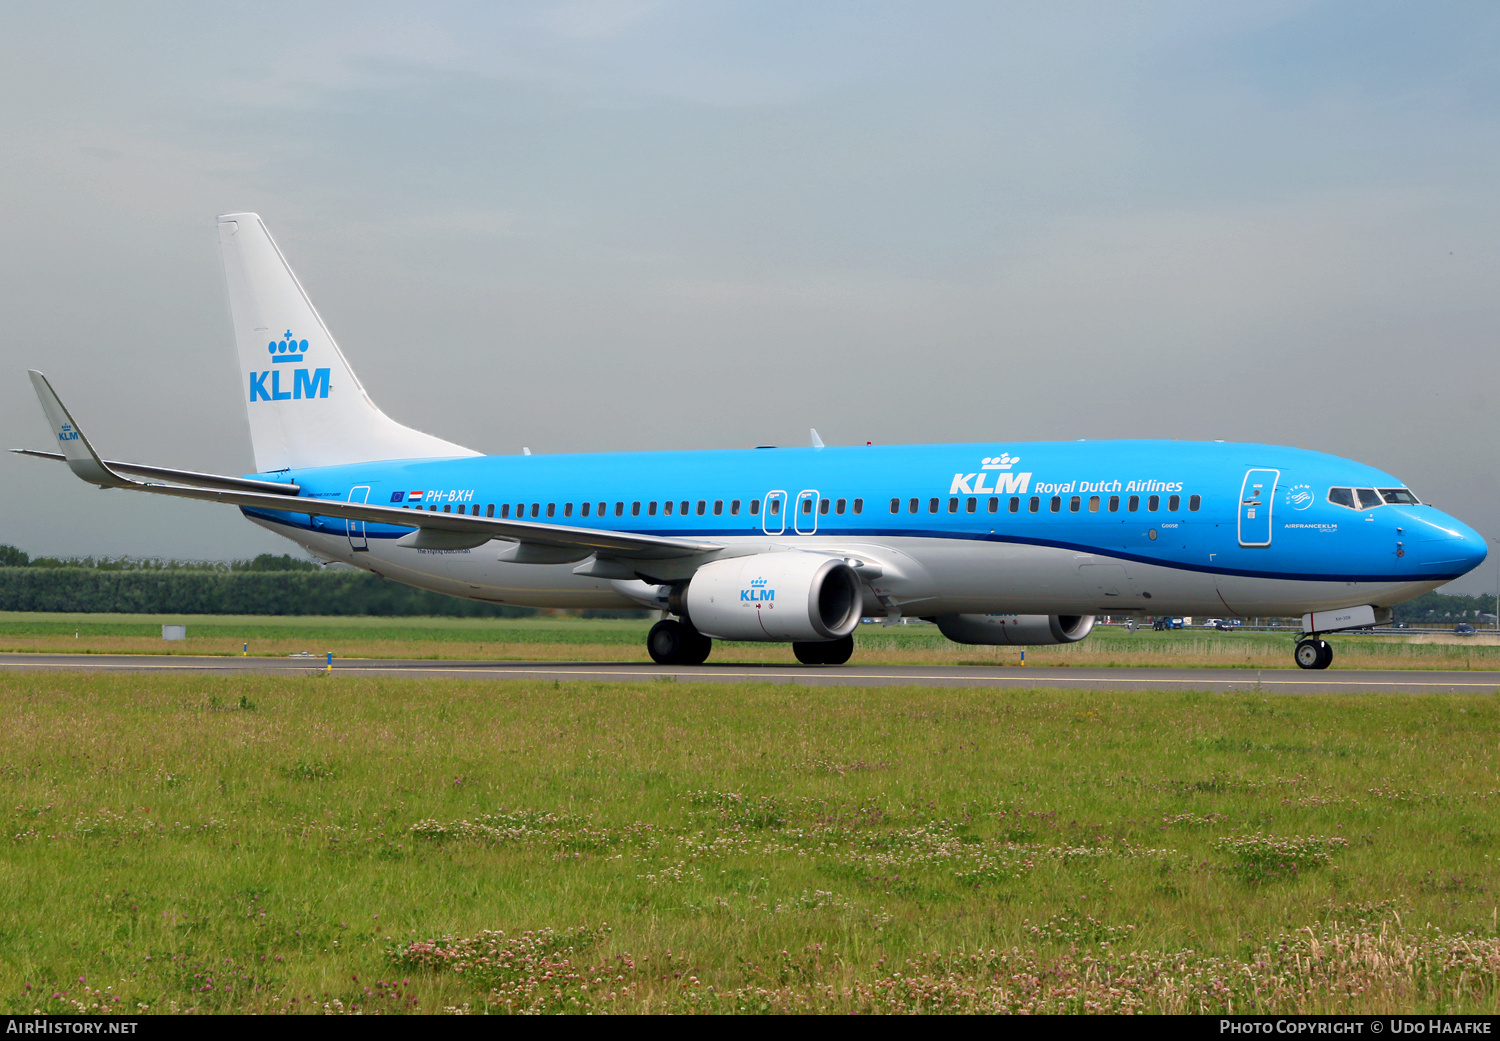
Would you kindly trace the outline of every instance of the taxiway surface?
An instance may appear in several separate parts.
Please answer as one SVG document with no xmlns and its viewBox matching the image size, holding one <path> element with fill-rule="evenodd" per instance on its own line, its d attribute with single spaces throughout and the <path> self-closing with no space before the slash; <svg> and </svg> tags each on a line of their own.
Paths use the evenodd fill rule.
<svg viewBox="0 0 1500 1041">
<path fill-rule="evenodd" d="M 618 682 L 652 681 L 665 678 L 706 682 L 768 682 L 807 685 L 881 686 L 904 685 L 1018 688 L 1079 688 L 1133 690 L 1197 690 L 1226 692 L 1331 693 L 1500 693 L 1500 672 L 1330 670 L 1326 671 L 1178 668 L 1098 668 L 850 665 L 828 667 L 769 664 L 710 663 L 699 666 L 665 666 L 643 663 L 334 659 L 335 674 L 371 677 Z M 219 657 L 215 656 L 0 654 L 0 669 L 58 671 L 222 675 L 248 674 L 297 676 L 324 672 L 327 663 L 322 657 Z"/>
</svg>

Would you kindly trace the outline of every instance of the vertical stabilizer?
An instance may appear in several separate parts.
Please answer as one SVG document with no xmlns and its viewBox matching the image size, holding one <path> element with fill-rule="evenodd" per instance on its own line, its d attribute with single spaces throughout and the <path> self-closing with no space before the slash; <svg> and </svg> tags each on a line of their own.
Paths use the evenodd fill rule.
<svg viewBox="0 0 1500 1041">
<path fill-rule="evenodd" d="M 247 213 L 220 216 L 218 227 L 241 373 L 240 389 L 246 403 L 257 470 L 263 472 L 374 460 L 473 456 L 479 453 L 399 424 L 384 414 L 369 398 L 258 215 Z"/>
</svg>

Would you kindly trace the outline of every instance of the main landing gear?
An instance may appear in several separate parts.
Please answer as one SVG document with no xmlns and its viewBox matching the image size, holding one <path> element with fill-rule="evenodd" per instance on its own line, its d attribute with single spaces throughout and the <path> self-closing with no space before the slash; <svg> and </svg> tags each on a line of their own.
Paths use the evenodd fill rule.
<svg viewBox="0 0 1500 1041">
<path fill-rule="evenodd" d="M 656 663 L 666 665 L 698 665 L 706 661 L 712 649 L 712 639 L 701 634 L 694 627 L 679 621 L 666 619 L 656 623 L 649 632 L 647 639 L 648 652 Z"/>
<path fill-rule="evenodd" d="M 1324 640 L 1309 637 L 1298 642 L 1294 652 L 1294 658 L 1298 666 L 1303 669 L 1319 670 L 1328 668 L 1333 658 L 1333 648 Z"/>
<path fill-rule="evenodd" d="M 855 643 L 850 635 L 837 640 L 822 642 L 794 642 L 792 646 L 794 654 L 799 662 L 809 665 L 841 665 L 846 663 L 852 655 Z"/>
</svg>

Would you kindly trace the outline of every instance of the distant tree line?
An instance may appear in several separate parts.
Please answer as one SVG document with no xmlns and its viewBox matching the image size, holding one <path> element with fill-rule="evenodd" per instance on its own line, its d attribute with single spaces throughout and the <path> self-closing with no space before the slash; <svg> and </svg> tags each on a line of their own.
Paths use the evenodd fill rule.
<svg viewBox="0 0 1500 1041">
<path fill-rule="evenodd" d="M 99 613 L 430 616 L 475 617 L 528 617 L 539 613 L 536 609 L 480 602 L 406 586 L 361 570 L 324 568 L 302 558 L 264 554 L 246 561 L 214 562 L 126 558 L 32 558 L 14 546 L 0 545 L 0 610 Z M 602 609 L 580 612 L 586 617 L 644 617 L 646 612 Z"/>
<path fill-rule="evenodd" d="M 315 615 L 522 617 L 538 614 L 535 609 L 485 603 L 413 588 L 353 568 L 330 569 L 292 555 L 261 554 L 253 559 L 224 562 L 121 557 L 33 558 L 14 546 L 0 545 L 0 610 L 15 611 Z M 1456 596 L 1432 592 L 1394 607 L 1394 621 L 1420 626 L 1492 619 L 1497 604 L 1494 596 Z M 586 617 L 643 617 L 645 612 L 625 610 L 590 610 L 581 612 Z"/>
</svg>

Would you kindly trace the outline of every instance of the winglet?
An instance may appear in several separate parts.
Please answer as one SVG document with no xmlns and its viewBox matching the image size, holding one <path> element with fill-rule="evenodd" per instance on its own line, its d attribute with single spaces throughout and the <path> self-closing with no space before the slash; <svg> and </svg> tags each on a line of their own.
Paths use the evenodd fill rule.
<svg viewBox="0 0 1500 1041">
<path fill-rule="evenodd" d="M 104 488 L 132 486 L 136 483 L 118 474 L 104 463 L 84 436 L 42 373 L 36 370 L 27 370 L 42 407 L 66 462 L 72 471 L 84 480 Z"/>
<path fill-rule="evenodd" d="M 811 441 L 812 445 L 815 449 L 821 449 L 825 447 L 824 443 L 815 428 L 810 428 Z"/>
</svg>

